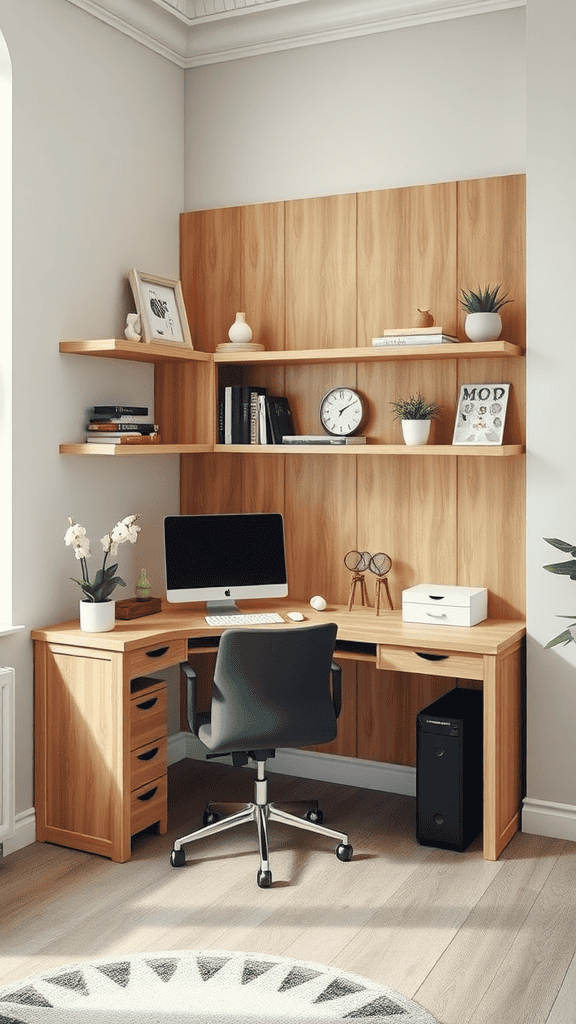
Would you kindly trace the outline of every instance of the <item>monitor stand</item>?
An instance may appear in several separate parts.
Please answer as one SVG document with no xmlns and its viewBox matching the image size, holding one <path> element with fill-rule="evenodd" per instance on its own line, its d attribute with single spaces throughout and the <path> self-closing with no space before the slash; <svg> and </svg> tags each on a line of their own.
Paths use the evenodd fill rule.
<svg viewBox="0 0 576 1024">
<path fill-rule="evenodd" d="M 213 615 L 227 615 L 239 613 L 240 610 L 233 599 L 223 599 L 225 600 L 207 601 L 206 604 L 206 614 Z"/>
</svg>

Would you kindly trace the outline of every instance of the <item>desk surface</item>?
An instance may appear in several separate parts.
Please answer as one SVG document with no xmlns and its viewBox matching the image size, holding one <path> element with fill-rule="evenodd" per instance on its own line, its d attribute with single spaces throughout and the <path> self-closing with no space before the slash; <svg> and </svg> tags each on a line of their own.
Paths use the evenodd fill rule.
<svg viewBox="0 0 576 1024">
<path fill-rule="evenodd" d="M 374 608 L 355 607 L 349 612 L 347 606 L 329 605 L 324 612 L 316 612 L 306 603 L 286 599 L 261 603 L 242 601 L 239 609 L 246 612 L 278 611 L 285 616 L 288 611 L 301 611 L 306 617 L 302 624 L 286 619 L 286 628 L 299 628 L 316 623 L 332 621 L 338 624 L 338 638 L 342 640 L 413 648 L 418 647 L 433 651 L 455 651 L 486 655 L 498 655 L 521 640 L 525 633 L 525 622 L 520 620 L 487 620 L 473 627 L 411 624 L 403 622 L 401 611 L 382 610 L 377 616 Z M 103 650 L 125 652 L 181 638 L 219 636 L 224 627 L 209 627 L 205 620 L 205 608 L 197 605 L 171 605 L 164 603 L 162 612 L 133 620 L 117 621 L 112 632 L 90 634 L 81 631 L 77 620 L 31 631 L 31 639 Z M 258 628 L 278 628 L 278 624 Z"/>
</svg>

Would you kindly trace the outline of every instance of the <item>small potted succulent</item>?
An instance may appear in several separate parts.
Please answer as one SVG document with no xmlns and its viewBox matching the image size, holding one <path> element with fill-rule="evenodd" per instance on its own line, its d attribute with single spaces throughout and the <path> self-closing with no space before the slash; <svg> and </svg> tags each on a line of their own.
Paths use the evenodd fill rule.
<svg viewBox="0 0 576 1024">
<path fill-rule="evenodd" d="M 478 288 L 478 292 L 461 290 L 462 298 L 459 303 L 467 313 L 465 321 L 465 333 L 470 340 L 479 342 L 496 340 L 501 335 L 502 323 L 499 311 L 503 306 L 513 300 L 507 299 L 507 293 L 501 296 L 499 295 L 501 284 L 492 289 L 488 284 L 484 289 Z"/>
<path fill-rule="evenodd" d="M 400 420 L 404 441 L 408 445 L 419 445 L 426 444 L 429 437 L 432 419 L 440 419 L 441 413 L 438 404 L 428 402 L 419 392 L 418 395 L 392 402 L 394 419 Z"/>
</svg>

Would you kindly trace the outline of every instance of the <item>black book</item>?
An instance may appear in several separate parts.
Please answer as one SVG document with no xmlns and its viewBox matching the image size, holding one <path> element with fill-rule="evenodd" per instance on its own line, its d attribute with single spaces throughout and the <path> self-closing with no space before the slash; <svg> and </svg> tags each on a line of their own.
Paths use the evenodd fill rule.
<svg viewBox="0 0 576 1024">
<path fill-rule="evenodd" d="M 94 415 L 103 415 L 111 417 L 117 417 L 125 415 L 136 416 L 147 416 L 149 412 L 148 407 L 128 406 L 112 405 L 108 406 L 104 405 L 98 405 L 93 407 Z"/>
<path fill-rule="evenodd" d="M 266 388 L 262 386 L 256 386 L 252 385 L 250 388 L 250 410 L 249 433 L 249 443 L 255 444 L 264 443 L 261 438 L 260 421 L 260 415 L 259 400 L 260 396 L 265 396 L 266 392 Z"/>
<path fill-rule="evenodd" d="M 291 435 L 295 434 L 292 414 L 288 398 L 284 396 L 271 396 L 266 399 L 268 422 L 270 436 L 269 441 L 273 444 L 282 444 L 282 439 L 284 435 Z"/>
<path fill-rule="evenodd" d="M 231 444 L 242 444 L 242 425 L 241 421 L 242 407 L 242 385 L 235 385 L 231 387 Z"/>
</svg>

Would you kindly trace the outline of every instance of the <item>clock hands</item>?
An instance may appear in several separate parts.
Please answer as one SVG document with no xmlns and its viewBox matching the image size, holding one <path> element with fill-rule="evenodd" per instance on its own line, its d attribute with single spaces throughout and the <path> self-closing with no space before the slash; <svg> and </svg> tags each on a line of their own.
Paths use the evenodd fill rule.
<svg viewBox="0 0 576 1024">
<path fill-rule="evenodd" d="M 350 402 L 347 406 L 345 406 L 340 410 L 339 411 L 339 415 L 340 417 L 343 413 L 345 411 L 353 405 L 355 404 L 354 402 Z"/>
</svg>

